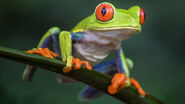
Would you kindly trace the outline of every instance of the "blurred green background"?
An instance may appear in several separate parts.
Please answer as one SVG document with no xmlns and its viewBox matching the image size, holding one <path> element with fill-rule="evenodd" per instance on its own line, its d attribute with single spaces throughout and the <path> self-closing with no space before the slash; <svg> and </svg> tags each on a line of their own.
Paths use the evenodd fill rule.
<svg viewBox="0 0 185 104">
<path fill-rule="evenodd" d="M 131 58 L 134 62 L 135 66 L 131 73 L 131 75 L 137 79 L 146 91 L 147 91 L 167 104 L 184 104 L 185 90 L 185 49 L 185 6 L 184 8 L 185 1 L 181 0 L 111 0 L 107 0 L 112 3 L 118 8 L 122 8 L 127 9 L 134 5 L 139 5 L 145 10 L 147 19 L 143 26 L 143 31 L 139 34 L 134 36 L 123 42 L 123 46 L 126 56 Z M 0 46 L 4 46 L 21 50 L 28 50 L 36 47 L 42 35 L 52 26 L 57 26 L 64 30 L 69 30 L 75 26 L 78 22 L 89 15 L 94 12 L 95 7 L 101 2 L 106 0 L 0 0 Z M 66 85 L 58 84 L 56 80 L 55 74 L 44 70 L 38 70 L 31 84 L 26 83 L 21 79 L 23 70 L 26 65 L 0 58 L 0 104 L 119 104 L 121 102 L 107 95 L 95 100 L 88 102 L 80 102 L 77 98 L 81 89 L 86 85 L 81 83 L 70 84 Z"/>
</svg>

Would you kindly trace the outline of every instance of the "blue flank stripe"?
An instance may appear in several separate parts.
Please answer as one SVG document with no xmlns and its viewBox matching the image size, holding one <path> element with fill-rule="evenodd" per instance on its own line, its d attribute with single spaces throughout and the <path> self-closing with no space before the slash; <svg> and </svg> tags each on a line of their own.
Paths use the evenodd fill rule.
<svg viewBox="0 0 185 104">
<path fill-rule="evenodd" d="M 40 48 L 44 48 L 48 47 L 49 44 L 51 40 L 51 36 L 50 36 L 46 38 L 40 46 Z"/>
<path fill-rule="evenodd" d="M 95 70 L 99 72 L 105 72 L 109 70 L 114 69 L 116 66 L 116 61 L 115 60 L 111 60 L 109 61 L 103 62 L 99 64 L 92 68 Z"/>
<path fill-rule="evenodd" d="M 101 96 L 105 94 L 106 93 L 104 93 L 101 91 L 93 87 L 89 86 L 84 89 L 83 90 L 80 95 L 80 99 L 83 101 L 84 99 L 84 101 L 96 98 Z"/>
<path fill-rule="evenodd" d="M 79 40 L 83 38 L 84 37 L 84 33 L 82 32 L 72 33 L 71 31 L 72 40 Z"/>
<path fill-rule="evenodd" d="M 60 48 L 59 41 L 59 35 L 52 35 L 53 43 L 54 50 L 59 56 L 60 58 L 61 56 Z"/>
</svg>

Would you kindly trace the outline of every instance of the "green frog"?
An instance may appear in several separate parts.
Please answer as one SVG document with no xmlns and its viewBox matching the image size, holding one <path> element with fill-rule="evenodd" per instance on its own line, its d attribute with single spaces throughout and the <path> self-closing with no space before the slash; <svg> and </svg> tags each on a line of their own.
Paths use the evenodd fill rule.
<svg viewBox="0 0 185 104">
<path fill-rule="evenodd" d="M 129 70 L 133 67 L 133 63 L 130 59 L 125 57 L 123 50 L 121 46 L 121 42 L 136 33 L 141 32 L 141 27 L 145 20 L 145 14 L 143 9 L 138 6 L 134 6 L 128 9 L 129 10 L 115 8 L 112 4 L 107 2 L 103 2 L 98 5 L 95 9 L 94 13 L 81 21 L 70 31 L 62 31 L 57 27 L 53 27 L 47 31 L 38 44 L 37 48 L 27 51 L 27 53 L 38 54 L 47 57 L 51 58 L 58 57 L 66 63 L 66 67 L 62 68 L 65 73 L 71 72 L 69 71 L 74 70 L 80 69 L 83 64 L 87 66 L 87 70 L 95 70 L 99 72 L 104 73 L 112 77 L 111 85 L 107 86 L 107 91 L 111 94 L 115 94 L 123 88 L 128 86 L 133 85 L 137 88 L 138 92 L 142 97 L 146 94 L 139 84 L 134 78 L 130 78 L 130 74 Z M 84 90 L 80 96 L 81 100 L 88 100 L 99 97 L 104 94 L 104 93 L 94 88 L 89 86 Z M 36 69 L 35 66 L 28 65 L 25 70 L 23 76 L 24 80 L 31 81 L 32 76 Z M 111 51 L 114 51 L 116 55 L 115 59 L 110 61 L 100 62 L 107 57 Z M 70 82 L 74 80 L 67 78 L 63 76 L 60 76 L 60 82 Z M 53 41 L 54 52 L 49 50 L 48 45 Z"/>
</svg>

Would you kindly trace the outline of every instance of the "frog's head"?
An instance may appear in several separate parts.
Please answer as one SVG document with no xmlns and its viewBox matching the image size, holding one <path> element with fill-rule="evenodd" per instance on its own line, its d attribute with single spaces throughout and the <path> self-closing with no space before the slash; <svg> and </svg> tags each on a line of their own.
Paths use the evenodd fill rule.
<svg viewBox="0 0 185 104">
<path fill-rule="evenodd" d="M 138 6 L 134 6 L 128 9 L 129 10 L 119 9 L 115 8 L 113 5 L 107 2 L 103 2 L 96 7 L 95 12 L 89 18 L 88 24 L 86 28 L 86 29 L 91 30 L 97 32 L 97 34 L 102 36 L 106 38 L 116 39 L 123 40 L 129 37 L 133 34 L 141 31 L 141 26 L 144 22 L 145 18 L 143 9 L 142 9 Z"/>
</svg>

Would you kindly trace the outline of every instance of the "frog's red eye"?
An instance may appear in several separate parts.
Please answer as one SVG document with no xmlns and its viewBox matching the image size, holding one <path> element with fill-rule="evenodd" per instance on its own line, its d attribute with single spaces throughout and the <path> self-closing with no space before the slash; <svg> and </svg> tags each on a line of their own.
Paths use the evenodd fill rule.
<svg viewBox="0 0 185 104">
<path fill-rule="evenodd" d="M 143 24 L 145 20 L 145 14 L 143 9 L 141 7 L 140 10 L 140 24 Z"/>
<path fill-rule="evenodd" d="M 98 20 L 104 22 L 108 21 L 112 19 L 114 15 L 114 11 L 113 7 L 109 4 L 108 4 L 104 3 L 106 4 L 101 4 L 97 7 L 96 12 L 96 16 Z"/>
</svg>

